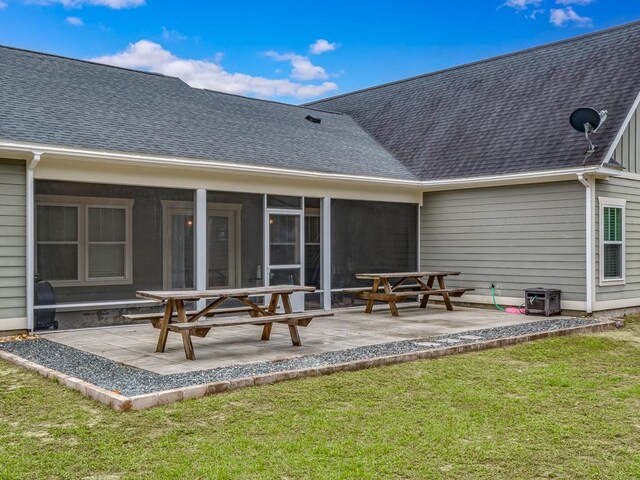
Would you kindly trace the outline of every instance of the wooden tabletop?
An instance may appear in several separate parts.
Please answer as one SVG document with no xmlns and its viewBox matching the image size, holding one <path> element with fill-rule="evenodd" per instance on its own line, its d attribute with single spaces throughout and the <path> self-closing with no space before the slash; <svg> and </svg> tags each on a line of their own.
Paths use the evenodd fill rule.
<svg viewBox="0 0 640 480">
<path fill-rule="evenodd" d="M 355 275 L 356 278 L 361 279 L 393 278 L 414 278 L 443 276 L 454 275 L 459 275 L 461 272 L 453 271 L 427 271 L 423 272 L 404 272 L 382 273 L 360 273 Z"/>
<path fill-rule="evenodd" d="M 315 287 L 310 286 L 288 285 L 276 285 L 278 286 L 258 287 L 229 289 L 197 290 L 152 291 L 136 291 L 136 297 L 160 301 L 164 301 L 169 299 L 190 300 L 199 300 L 205 298 L 238 297 L 278 294 L 291 294 L 295 292 L 315 292 Z"/>
</svg>

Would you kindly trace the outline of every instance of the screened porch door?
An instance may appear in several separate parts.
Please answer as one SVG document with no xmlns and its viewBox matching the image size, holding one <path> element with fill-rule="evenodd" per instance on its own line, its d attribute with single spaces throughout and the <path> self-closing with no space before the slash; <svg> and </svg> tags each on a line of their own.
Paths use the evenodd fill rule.
<svg viewBox="0 0 640 480">
<path fill-rule="evenodd" d="M 192 204 L 183 202 L 173 202 L 173 205 L 164 204 L 164 252 L 163 256 L 164 284 L 164 289 L 195 289 L 194 282 L 194 220 Z M 239 286 L 240 277 L 239 272 L 239 210 L 231 204 L 229 209 L 223 209 L 209 205 L 207 216 L 207 288 L 233 288 Z"/>
<path fill-rule="evenodd" d="M 303 215 L 302 211 L 297 212 L 287 211 L 268 211 L 268 247 L 267 251 L 268 257 L 268 279 L 269 285 L 303 285 L 302 266 L 304 262 L 302 247 L 302 231 Z M 290 296 L 293 311 L 304 311 L 304 293 L 297 292 Z"/>
</svg>

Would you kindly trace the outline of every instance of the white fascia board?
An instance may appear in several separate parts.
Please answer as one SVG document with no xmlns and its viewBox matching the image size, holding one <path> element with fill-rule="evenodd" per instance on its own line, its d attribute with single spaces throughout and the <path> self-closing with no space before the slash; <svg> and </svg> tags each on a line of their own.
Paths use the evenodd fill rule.
<svg viewBox="0 0 640 480">
<path fill-rule="evenodd" d="M 636 98 L 630 110 L 625 118 L 608 151 L 603 160 L 602 165 L 605 165 L 614 156 L 615 150 L 623 136 L 625 131 L 638 107 L 640 104 L 640 92 Z"/>
<path fill-rule="evenodd" d="M 0 141 L 0 151 L 15 158 L 30 158 L 34 151 L 49 157 L 64 159 L 78 159 L 119 164 L 165 167 L 181 167 L 197 169 L 248 174 L 260 174 L 268 176 L 287 177 L 303 179 L 328 180 L 339 182 L 352 182 L 362 184 L 394 186 L 413 190 L 432 191 L 471 188 L 517 184 L 575 180 L 577 174 L 587 174 L 603 176 L 620 174 L 617 170 L 600 166 L 582 167 L 533 172 L 518 173 L 455 179 L 423 181 L 409 180 L 307 171 L 272 167 L 236 164 L 215 160 L 206 160 L 125 153 L 40 144 L 34 144 L 6 141 Z"/>
<path fill-rule="evenodd" d="M 475 188 L 514 184 L 539 183 L 559 181 L 576 180 L 576 176 L 582 174 L 588 174 L 600 176 L 608 176 L 616 172 L 612 169 L 604 169 L 599 166 L 592 166 L 590 167 L 579 167 L 564 169 L 544 171 L 519 173 L 500 175 L 468 178 L 447 180 L 431 181 L 422 182 L 425 192 L 434 191 L 456 189 Z"/>
<path fill-rule="evenodd" d="M 24 152 L 40 151 L 44 155 L 66 159 L 71 158 L 80 158 L 84 160 L 96 160 L 102 162 L 118 163 L 174 167 L 181 166 L 188 168 L 245 173 L 319 179 L 324 179 L 336 181 L 352 181 L 364 183 L 384 184 L 417 188 L 421 188 L 421 182 L 414 180 L 409 180 L 320 172 L 241 164 L 237 164 L 215 160 L 207 160 L 137 154 L 76 148 L 7 142 L 0 141 L 0 151 L 14 152 L 22 156 Z"/>
</svg>

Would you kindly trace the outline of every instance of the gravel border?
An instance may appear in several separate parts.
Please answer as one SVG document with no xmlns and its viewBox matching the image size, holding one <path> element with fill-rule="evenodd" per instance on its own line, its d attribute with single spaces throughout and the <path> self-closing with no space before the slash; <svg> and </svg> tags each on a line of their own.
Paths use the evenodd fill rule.
<svg viewBox="0 0 640 480">
<path fill-rule="evenodd" d="M 263 362 L 167 375 L 163 375 L 129 366 L 86 352 L 42 338 L 34 340 L 0 343 L 0 350 L 17 356 L 44 367 L 97 386 L 106 391 L 117 392 L 123 396 L 140 396 L 164 391 L 228 381 L 233 381 L 284 372 L 296 372 L 307 369 L 316 369 L 336 365 L 341 365 L 387 357 L 399 356 L 449 347 L 457 347 L 484 342 L 601 324 L 601 319 L 555 318 L 506 326 L 474 330 L 426 338 L 391 342 L 270 362 Z"/>
</svg>

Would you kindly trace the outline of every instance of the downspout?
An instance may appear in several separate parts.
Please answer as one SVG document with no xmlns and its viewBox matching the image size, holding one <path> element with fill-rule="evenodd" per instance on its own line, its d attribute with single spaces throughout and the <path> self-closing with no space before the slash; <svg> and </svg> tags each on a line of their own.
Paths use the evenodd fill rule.
<svg viewBox="0 0 640 480">
<path fill-rule="evenodd" d="M 33 332 L 35 327 L 34 322 L 34 298 L 35 264 L 35 202 L 34 171 L 41 158 L 41 152 L 33 152 L 32 160 L 27 163 L 26 180 L 26 280 L 26 304 L 27 328 L 29 332 Z"/>
<path fill-rule="evenodd" d="M 594 205 L 594 195 L 595 191 L 593 178 L 587 178 L 583 172 L 577 177 L 581 184 L 585 186 L 586 199 L 585 214 L 585 229 L 586 251 L 586 313 L 593 313 L 594 283 L 594 260 L 593 255 L 594 241 L 594 223 L 593 219 Z"/>
</svg>

